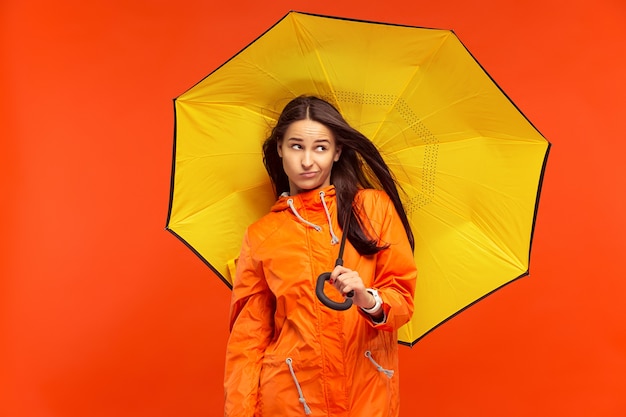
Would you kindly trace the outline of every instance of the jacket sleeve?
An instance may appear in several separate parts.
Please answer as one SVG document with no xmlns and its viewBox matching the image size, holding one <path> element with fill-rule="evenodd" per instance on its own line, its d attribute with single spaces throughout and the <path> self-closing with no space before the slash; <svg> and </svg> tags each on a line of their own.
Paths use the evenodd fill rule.
<svg viewBox="0 0 626 417">
<path fill-rule="evenodd" d="M 237 271 L 233 285 L 230 314 L 230 335 L 227 345 L 225 368 L 225 417 L 251 417 L 255 415 L 258 401 L 258 391 L 261 367 L 265 349 L 273 334 L 273 320 L 275 308 L 274 297 L 267 285 L 261 266 L 251 258 L 248 236 L 246 232 L 237 266 Z"/>
<path fill-rule="evenodd" d="M 382 192 L 377 192 L 366 208 L 366 212 L 371 211 L 372 215 L 370 219 L 378 237 L 380 244 L 390 245 L 376 254 L 376 269 L 372 287 L 376 288 L 383 301 L 383 308 L 387 319 L 381 323 L 369 322 L 378 329 L 390 331 L 397 330 L 411 319 L 414 306 L 413 302 L 417 275 L 417 269 L 415 264 L 414 255 L 401 220 L 388 196 Z"/>
</svg>

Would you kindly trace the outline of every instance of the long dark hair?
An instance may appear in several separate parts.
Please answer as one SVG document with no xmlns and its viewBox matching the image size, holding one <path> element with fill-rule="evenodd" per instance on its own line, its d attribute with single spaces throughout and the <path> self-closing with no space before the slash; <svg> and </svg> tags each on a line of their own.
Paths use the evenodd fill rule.
<svg viewBox="0 0 626 417">
<path fill-rule="evenodd" d="M 390 198 L 404 226 L 410 245 L 414 249 L 414 237 L 405 211 L 400 198 L 396 181 L 376 146 L 364 135 L 349 125 L 334 106 L 318 97 L 310 96 L 301 96 L 294 99 L 286 105 L 270 135 L 263 144 L 264 164 L 273 184 L 277 197 L 283 192 L 289 190 L 289 181 L 277 151 L 278 143 L 282 140 L 287 129 L 293 122 L 308 119 L 321 123 L 333 132 L 336 144 L 342 148 L 340 160 L 333 164 L 330 181 L 336 189 L 339 225 L 344 229 L 344 219 L 347 219 L 350 209 L 353 213 L 349 217 L 348 239 L 359 253 L 366 255 L 373 254 L 389 246 L 388 245 L 378 246 L 375 238 L 367 235 L 364 220 L 359 217 L 352 203 L 359 188 L 383 189 Z"/>
</svg>

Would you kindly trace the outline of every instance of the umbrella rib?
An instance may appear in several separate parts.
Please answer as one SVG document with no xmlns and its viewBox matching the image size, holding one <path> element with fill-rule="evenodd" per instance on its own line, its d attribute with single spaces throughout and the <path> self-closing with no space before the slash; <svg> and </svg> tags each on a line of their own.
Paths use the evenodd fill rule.
<svg viewBox="0 0 626 417">
<path fill-rule="evenodd" d="M 417 78 L 422 69 L 421 65 L 415 65 L 412 75 L 409 77 L 397 96 L 395 96 L 393 105 L 388 108 L 387 113 L 388 115 L 392 110 L 400 108 L 399 103 L 401 100 L 411 114 L 412 114 L 417 122 L 422 123 L 423 117 L 418 117 L 407 104 L 403 97 L 409 88 Z M 452 32 L 448 32 L 448 36 L 444 37 L 437 47 L 433 49 L 432 55 L 437 55 L 442 48 L 444 43 L 452 36 Z M 407 124 L 405 128 L 401 129 L 399 133 L 404 133 L 408 129 L 413 130 L 415 123 L 411 123 L 408 119 Z M 395 135 L 380 143 L 383 146 L 398 135 Z M 383 127 L 380 123 L 374 135 L 377 137 L 379 130 Z M 427 61 L 429 65 L 432 63 L 432 59 Z"/>
<path fill-rule="evenodd" d="M 258 188 L 262 187 L 266 184 L 263 182 L 255 185 L 244 188 L 237 189 L 230 193 L 225 195 L 222 197 L 213 201 L 209 204 L 203 206 L 203 207 L 199 208 L 192 213 L 184 217 L 184 220 L 188 221 L 199 215 L 205 211 L 209 209 L 215 205 L 224 201 L 230 197 L 238 193 L 243 192 L 249 191 Z M 183 220 L 179 220 L 180 223 Z"/>
<path fill-rule="evenodd" d="M 305 57 L 306 45 L 305 39 L 314 46 L 309 49 L 314 52 L 317 63 L 322 72 L 324 81 L 329 88 L 332 96 L 332 103 L 339 105 L 337 98 L 336 92 L 330 80 L 327 69 L 319 52 L 320 48 L 315 41 L 315 37 L 309 35 L 305 37 L 304 34 L 307 33 L 306 28 L 301 24 L 297 25 L 298 21 L 297 19 L 293 19 L 294 26 L 298 26 L 298 30 L 294 29 L 298 45 L 300 48 L 300 54 Z M 315 79 L 315 77 L 311 75 L 310 67 L 308 64 L 307 68 L 311 79 Z M 320 91 L 317 91 L 317 85 L 316 87 L 316 94 L 321 97 Z"/>
</svg>

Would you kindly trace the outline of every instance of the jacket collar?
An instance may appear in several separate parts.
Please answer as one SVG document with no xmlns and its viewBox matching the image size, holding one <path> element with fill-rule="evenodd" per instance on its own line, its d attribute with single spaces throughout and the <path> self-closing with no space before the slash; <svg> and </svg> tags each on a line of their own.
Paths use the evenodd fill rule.
<svg viewBox="0 0 626 417">
<path fill-rule="evenodd" d="M 304 192 L 294 196 L 282 195 L 271 210 L 277 212 L 289 209 L 299 222 L 318 231 L 322 231 L 322 226 L 317 222 L 327 223 L 329 233 L 331 237 L 330 243 L 333 245 L 337 244 L 339 240 L 334 231 L 332 216 L 329 208 L 331 201 L 334 206 L 335 189 L 334 186 L 330 186 L 310 191 Z"/>
<path fill-rule="evenodd" d="M 280 196 L 273 206 L 271 211 L 276 212 L 290 209 L 288 202 L 291 198 L 296 209 L 306 208 L 308 210 L 324 210 L 322 200 L 325 197 L 327 204 L 330 200 L 334 200 L 336 194 L 334 185 L 330 185 L 330 186 L 303 192 L 293 196 L 286 193 Z M 323 198 L 320 192 L 323 192 Z"/>
</svg>

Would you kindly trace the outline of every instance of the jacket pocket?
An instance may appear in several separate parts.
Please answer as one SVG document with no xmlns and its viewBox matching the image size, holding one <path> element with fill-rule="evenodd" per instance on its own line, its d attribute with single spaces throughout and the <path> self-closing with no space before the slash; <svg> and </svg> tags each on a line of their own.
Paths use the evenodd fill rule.
<svg viewBox="0 0 626 417">
<path fill-rule="evenodd" d="M 398 416 L 399 392 L 397 366 L 397 362 L 389 354 L 386 350 L 371 349 L 362 353 L 357 372 L 357 378 L 360 382 L 361 388 L 359 391 L 353 391 L 352 408 L 354 415 L 365 416 L 369 415 L 384 416 Z"/>
<path fill-rule="evenodd" d="M 365 352 L 365 357 L 368 358 L 371 363 L 375 368 L 378 372 L 380 372 L 390 379 L 392 378 L 395 372 L 393 369 L 387 369 L 382 366 L 373 358 L 372 354 L 373 353 L 369 350 Z"/>
<path fill-rule="evenodd" d="M 292 358 L 288 357 L 285 361 L 288 367 L 298 393 L 299 397 L 299 402 L 303 405 L 304 409 L 304 413 L 307 415 L 311 414 L 311 411 L 305 399 L 300 385 L 294 370 L 293 367 L 293 362 Z"/>
<path fill-rule="evenodd" d="M 321 387 L 319 373 L 319 368 L 305 359 L 288 356 L 272 355 L 264 358 L 260 379 L 260 407 L 263 416 L 290 415 L 294 416 L 301 415 L 308 415 L 312 414 L 312 408 L 319 409 Z"/>
</svg>

